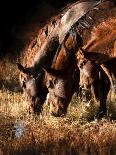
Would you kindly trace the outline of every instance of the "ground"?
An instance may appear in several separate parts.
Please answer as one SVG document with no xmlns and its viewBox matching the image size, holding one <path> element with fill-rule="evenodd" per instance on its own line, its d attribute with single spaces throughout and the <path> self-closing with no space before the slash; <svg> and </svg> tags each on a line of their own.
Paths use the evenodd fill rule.
<svg viewBox="0 0 116 155">
<path fill-rule="evenodd" d="M 0 155 L 21 155 L 25 154 L 36 155 L 84 155 L 97 154 L 104 155 L 108 154 L 109 155 L 116 155 L 116 121 L 115 123 L 116 109 L 115 100 L 111 99 L 111 94 L 110 92 L 107 107 L 108 108 L 107 117 L 103 118 L 104 119 L 98 121 L 93 119 L 94 114 L 97 109 L 97 105 L 91 100 L 91 107 L 86 107 L 86 103 L 80 103 L 79 99 L 74 95 L 71 103 L 68 109 L 68 112 L 66 116 L 61 118 L 57 118 L 50 116 L 49 111 L 49 107 L 45 103 L 43 113 L 39 116 L 34 116 L 33 114 L 29 114 L 28 106 L 22 93 L 16 92 L 11 92 L 3 88 L 0 93 L 1 100 L 0 101 L 0 130 L 1 128 L 0 137 Z"/>
<path fill-rule="evenodd" d="M 45 104 L 43 110 L 42 114 L 39 116 L 34 116 L 33 114 L 29 114 L 28 106 L 22 93 L 19 88 L 18 75 L 18 70 L 15 63 L 23 60 L 19 56 L 27 50 L 31 42 L 37 37 L 39 29 L 43 23 L 53 15 L 56 14 L 56 10 L 48 4 L 41 6 L 41 11 L 36 7 L 31 9 L 31 12 L 25 16 L 23 20 L 20 19 L 21 22 L 16 25 L 12 25 L 12 29 L 10 29 L 6 23 L 2 24 L 4 28 L 4 32 L 2 28 L 0 32 L 3 37 L 3 46 L 0 45 L 3 49 L 0 53 L 0 59 L 1 57 L 0 66 L 0 155 L 61 155 L 116 155 L 116 99 L 114 99 L 110 92 L 108 97 L 107 106 L 107 116 L 101 120 L 94 120 L 94 115 L 97 109 L 96 103 L 92 99 L 90 107 L 86 107 L 86 103 L 80 103 L 80 100 L 74 95 L 69 107 L 68 112 L 66 116 L 61 118 L 57 118 L 50 116 L 49 111 L 49 106 Z M 8 37 L 9 33 L 13 37 L 12 44 L 10 44 L 9 40 L 12 39 Z M 45 16 L 42 18 L 41 14 Z M 8 22 L 5 17 L 5 21 Z M 48 10 L 48 13 L 45 12 Z"/>
</svg>

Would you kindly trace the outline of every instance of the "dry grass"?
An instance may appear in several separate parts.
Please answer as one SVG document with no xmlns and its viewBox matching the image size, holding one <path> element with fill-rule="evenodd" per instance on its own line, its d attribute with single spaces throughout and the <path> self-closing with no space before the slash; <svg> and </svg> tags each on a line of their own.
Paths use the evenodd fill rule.
<svg viewBox="0 0 116 155">
<path fill-rule="evenodd" d="M 16 93 L 10 92 L 6 90 L 2 90 L 0 93 L 0 125 L 1 129 L 0 136 L 0 155 L 22 155 L 24 154 L 37 155 L 84 155 L 88 154 L 97 155 L 97 154 L 104 155 L 108 154 L 109 155 L 116 155 L 116 125 L 115 121 L 111 121 L 109 117 L 100 121 L 93 121 L 89 122 L 93 117 L 97 107 L 92 101 L 91 108 L 86 108 L 83 102 L 80 104 L 75 95 L 69 107 L 67 115 L 63 118 L 55 118 L 49 115 L 49 108 L 45 103 L 44 110 L 41 116 L 36 117 L 32 115 L 29 115 L 28 110 L 28 106 L 26 103 L 24 98 L 21 93 Z M 108 104 L 108 115 L 116 115 L 116 106 L 113 101 L 112 103 Z"/>
</svg>

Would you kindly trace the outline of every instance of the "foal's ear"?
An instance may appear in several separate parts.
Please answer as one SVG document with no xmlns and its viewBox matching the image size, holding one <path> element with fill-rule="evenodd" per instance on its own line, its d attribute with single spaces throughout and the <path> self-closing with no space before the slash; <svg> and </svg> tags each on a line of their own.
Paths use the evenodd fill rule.
<svg viewBox="0 0 116 155">
<path fill-rule="evenodd" d="M 77 59 L 81 59 L 85 58 L 85 51 L 81 48 L 80 48 L 77 53 Z"/>
<path fill-rule="evenodd" d="M 22 67 L 24 66 L 19 63 L 16 63 L 19 70 L 20 71 L 27 75 L 32 76 L 34 75 L 33 72 L 32 68 L 30 68 Z"/>
<path fill-rule="evenodd" d="M 62 75 L 62 71 L 54 69 L 55 68 L 46 67 L 42 67 L 42 68 L 45 72 L 45 73 L 49 74 L 53 76 L 61 76 Z"/>
<path fill-rule="evenodd" d="M 83 48 L 80 48 L 80 52 L 85 56 L 86 52 Z"/>
<path fill-rule="evenodd" d="M 25 67 L 23 67 L 20 63 L 16 63 L 19 70 L 23 72 L 24 74 L 25 72 Z"/>
</svg>

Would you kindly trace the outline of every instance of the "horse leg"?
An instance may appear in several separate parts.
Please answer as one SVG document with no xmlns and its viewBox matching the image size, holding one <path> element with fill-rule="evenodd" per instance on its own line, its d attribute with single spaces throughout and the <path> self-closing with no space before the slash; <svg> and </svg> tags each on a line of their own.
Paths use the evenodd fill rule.
<svg viewBox="0 0 116 155">
<path fill-rule="evenodd" d="M 101 73 L 101 77 L 95 80 L 93 84 L 93 86 L 94 96 L 97 101 L 98 103 L 99 101 L 99 107 L 97 112 L 95 116 L 95 118 L 99 119 L 103 117 L 106 113 L 106 102 L 108 93 L 110 89 L 110 82 L 106 75 L 103 73 Z"/>
<path fill-rule="evenodd" d="M 104 71 L 108 77 L 110 81 L 111 85 L 111 87 L 114 93 L 116 93 L 116 78 L 114 74 L 108 67 L 103 64 L 102 63 L 101 67 Z"/>
</svg>

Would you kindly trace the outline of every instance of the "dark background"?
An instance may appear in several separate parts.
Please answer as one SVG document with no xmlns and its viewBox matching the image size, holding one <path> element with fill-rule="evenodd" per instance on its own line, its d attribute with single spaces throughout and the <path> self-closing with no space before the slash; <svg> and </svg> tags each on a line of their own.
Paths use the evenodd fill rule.
<svg viewBox="0 0 116 155">
<path fill-rule="evenodd" d="M 17 69 L 16 62 L 24 63 L 23 62 L 23 60 L 24 56 L 29 54 L 32 45 L 34 40 L 37 39 L 39 32 L 40 28 L 43 27 L 47 20 L 53 16 L 59 14 L 61 11 L 61 9 L 70 3 L 78 1 L 79 0 L 14 0 L 0 0 L 0 88 L 6 88 L 14 91 L 15 87 L 17 92 L 19 86 L 18 79 L 18 75 L 19 73 Z M 109 1 L 114 1 L 116 4 L 116 0 L 111 0 Z"/>
<path fill-rule="evenodd" d="M 19 41 L 15 41 L 15 43 L 14 42 L 14 40 L 16 40 L 16 35 L 18 34 L 12 34 L 15 32 L 13 32 L 17 26 L 22 27 L 18 25 L 23 24 L 21 25 L 25 24 L 22 22 L 26 21 L 27 13 L 30 17 L 28 18 L 34 18 L 35 14 L 37 15 L 35 16 L 42 16 L 42 14 L 40 10 L 39 14 L 34 13 L 35 10 L 36 12 L 38 7 L 41 8 L 41 6 L 48 4 L 55 10 L 57 11 L 59 10 L 69 3 L 74 2 L 79 0 L 0 0 L 0 58 L 3 57 L 8 50 L 10 46 L 11 46 L 16 43 L 17 42 L 21 42 L 22 39 Z M 109 0 L 112 1 L 115 3 L 116 3 L 116 0 Z M 18 30 L 16 33 L 20 33 Z M 15 47 L 18 45 L 14 45 Z M 26 30 L 26 25 L 25 28 Z M 28 21 L 27 22 L 28 24 Z"/>
<path fill-rule="evenodd" d="M 15 38 L 12 33 L 13 29 L 14 28 L 18 26 L 21 22 L 26 20 L 27 14 L 29 17 L 29 15 L 33 16 L 34 12 L 34 9 L 35 11 L 37 7 L 41 7 L 41 5 L 46 5 L 47 3 L 51 6 L 56 10 L 58 10 L 66 5 L 67 3 L 77 1 L 75 0 L 56 0 L 58 1 L 52 0 L 14 0 L 16 1 L 8 0 L 1 0 L 0 3 L 0 57 L 2 57 L 13 42 Z"/>
</svg>

